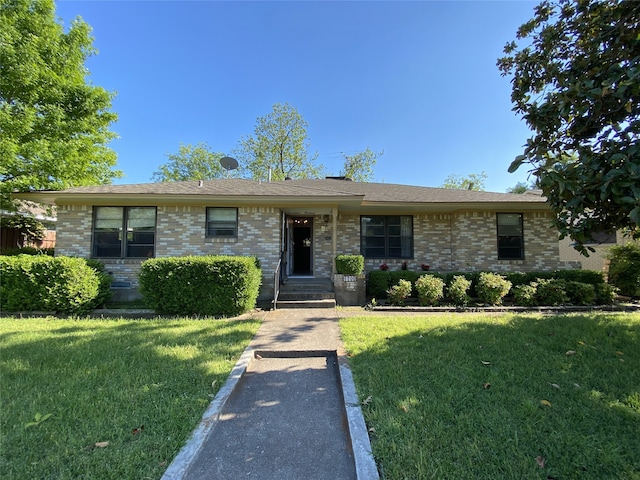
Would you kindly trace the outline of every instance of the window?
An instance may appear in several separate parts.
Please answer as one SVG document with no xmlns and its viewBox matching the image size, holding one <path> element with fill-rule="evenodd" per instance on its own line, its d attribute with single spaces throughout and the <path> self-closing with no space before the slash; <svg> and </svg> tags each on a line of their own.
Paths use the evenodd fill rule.
<svg viewBox="0 0 640 480">
<path fill-rule="evenodd" d="M 206 234 L 209 237 L 221 237 L 236 238 L 238 234 L 238 208 L 228 208 L 208 207 L 206 213 L 207 217 Z"/>
<path fill-rule="evenodd" d="M 413 258 L 413 216 L 361 216 L 361 254 L 366 258 L 378 258 L 382 259 L 391 258 Z"/>
<path fill-rule="evenodd" d="M 498 260 L 520 260 L 524 259 L 523 222 L 523 218 L 522 214 L 514 213 L 497 213 L 497 220 Z"/>
<path fill-rule="evenodd" d="M 154 257 L 155 251 L 156 207 L 94 207 L 93 238 L 93 257 L 100 258 L 145 258 Z"/>
</svg>

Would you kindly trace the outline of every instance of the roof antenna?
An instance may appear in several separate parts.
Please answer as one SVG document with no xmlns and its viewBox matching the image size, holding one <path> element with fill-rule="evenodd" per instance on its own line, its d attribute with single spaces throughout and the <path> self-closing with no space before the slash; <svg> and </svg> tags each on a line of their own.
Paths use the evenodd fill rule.
<svg viewBox="0 0 640 480">
<path fill-rule="evenodd" d="M 238 161 L 235 159 L 231 157 L 225 156 L 226 157 L 222 157 L 219 161 L 222 167 L 226 170 L 227 170 L 227 178 L 229 177 L 231 169 L 232 170 L 234 170 L 238 168 Z"/>
</svg>

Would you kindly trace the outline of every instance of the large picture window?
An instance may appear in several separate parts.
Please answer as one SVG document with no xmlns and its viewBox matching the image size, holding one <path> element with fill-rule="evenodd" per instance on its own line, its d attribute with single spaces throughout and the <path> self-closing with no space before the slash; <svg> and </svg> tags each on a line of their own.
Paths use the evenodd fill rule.
<svg viewBox="0 0 640 480">
<path fill-rule="evenodd" d="M 393 216 L 361 216 L 361 254 L 366 258 L 377 258 L 381 259 L 402 258 L 413 258 L 413 216 L 407 216 L 395 215 Z"/>
<path fill-rule="evenodd" d="M 155 253 L 156 207 L 94 207 L 93 236 L 93 245 L 92 256 L 98 258 L 147 258 L 154 257 Z"/>
<path fill-rule="evenodd" d="M 503 260 L 524 260 L 523 219 L 522 214 L 516 213 L 497 213 L 497 231 L 498 259 Z"/>
<path fill-rule="evenodd" d="M 208 207 L 206 212 L 207 220 L 206 232 L 208 237 L 221 237 L 236 238 L 238 234 L 238 208 L 232 208 Z"/>
</svg>

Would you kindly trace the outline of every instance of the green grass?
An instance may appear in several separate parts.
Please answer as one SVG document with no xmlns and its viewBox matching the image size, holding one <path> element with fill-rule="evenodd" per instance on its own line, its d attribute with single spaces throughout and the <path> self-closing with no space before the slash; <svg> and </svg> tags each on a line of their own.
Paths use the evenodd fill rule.
<svg viewBox="0 0 640 480">
<path fill-rule="evenodd" d="M 259 321 L 193 320 L 63 320 L 54 318 L 20 319 L 2 318 L 0 322 L 0 479 L 158 479 L 190 435 L 215 393 L 224 383 L 230 371 L 259 326 Z"/>
<path fill-rule="evenodd" d="M 363 410 L 372 440 L 373 454 L 385 479 L 399 479 L 640 479 L 640 314 L 600 314 L 551 316 L 450 314 L 441 316 L 403 317 L 362 316 L 341 320 L 342 335 L 348 352 L 359 396 L 364 401 Z"/>
</svg>

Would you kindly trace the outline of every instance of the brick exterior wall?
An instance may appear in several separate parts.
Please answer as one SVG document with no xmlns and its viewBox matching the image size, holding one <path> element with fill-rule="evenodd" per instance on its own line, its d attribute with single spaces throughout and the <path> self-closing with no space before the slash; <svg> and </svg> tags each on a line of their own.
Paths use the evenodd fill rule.
<svg viewBox="0 0 640 480">
<path fill-rule="evenodd" d="M 550 226 L 552 217 L 548 212 L 524 212 L 525 259 L 518 261 L 497 260 L 497 239 L 496 216 L 494 212 L 468 211 L 449 214 L 417 214 L 413 216 L 414 240 L 414 258 L 407 260 L 410 270 L 420 270 L 420 264 L 428 264 L 433 271 L 475 271 L 479 270 L 514 271 L 551 270 L 561 268 L 580 268 L 575 262 L 560 262 L 558 235 Z M 259 258 L 263 273 L 262 299 L 271 298 L 273 291 L 274 272 L 280 258 L 282 213 L 279 208 L 265 207 L 247 207 L 238 209 L 238 238 L 206 238 L 206 206 L 162 206 L 157 208 L 156 243 L 156 257 L 217 254 L 228 255 L 253 255 Z M 92 206 L 59 205 L 58 210 L 58 222 L 56 254 L 89 258 L 91 254 L 92 222 Z M 333 265 L 333 220 L 328 215 L 316 215 L 313 220 L 313 250 L 312 267 L 315 277 L 331 277 Z M 336 254 L 360 254 L 360 216 L 338 213 Z M 103 259 L 104 263 L 116 282 L 129 282 L 133 293 L 138 286 L 138 275 L 143 259 Z M 391 269 L 400 269 L 403 259 L 365 259 L 366 271 L 377 269 L 381 263 L 387 263 Z"/>
<path fill-rule="evenodd" d="M 551 227 L 552 214 L 543 212 L 524 213 L 523 218 L 524 228 L 525 260 L 497 260 L 497 229 L 495 212 L 470 211 L 450 214 L 417 214 L 413 216 L 414 240 L 414 255 L 412 259 L 406 259 L 409 270 L 420 270 L 422 264 L 429 265 L 432 271 L 469 271 L 490 270 L 499 272 L 516 271 L 552 270 L 562 268 L 577 268 L 573 262 L 560 262 L 559 257 L 557 234 Z M 360 253 L 360 215 L 339 215 L 338 224 L 338 253 Z M 393 270 L 400 269 L 404 259 L 367 258 L 364 265 L 367 271 L 378 269 L 381 263 L 385 263 Z"/>
</svg>

